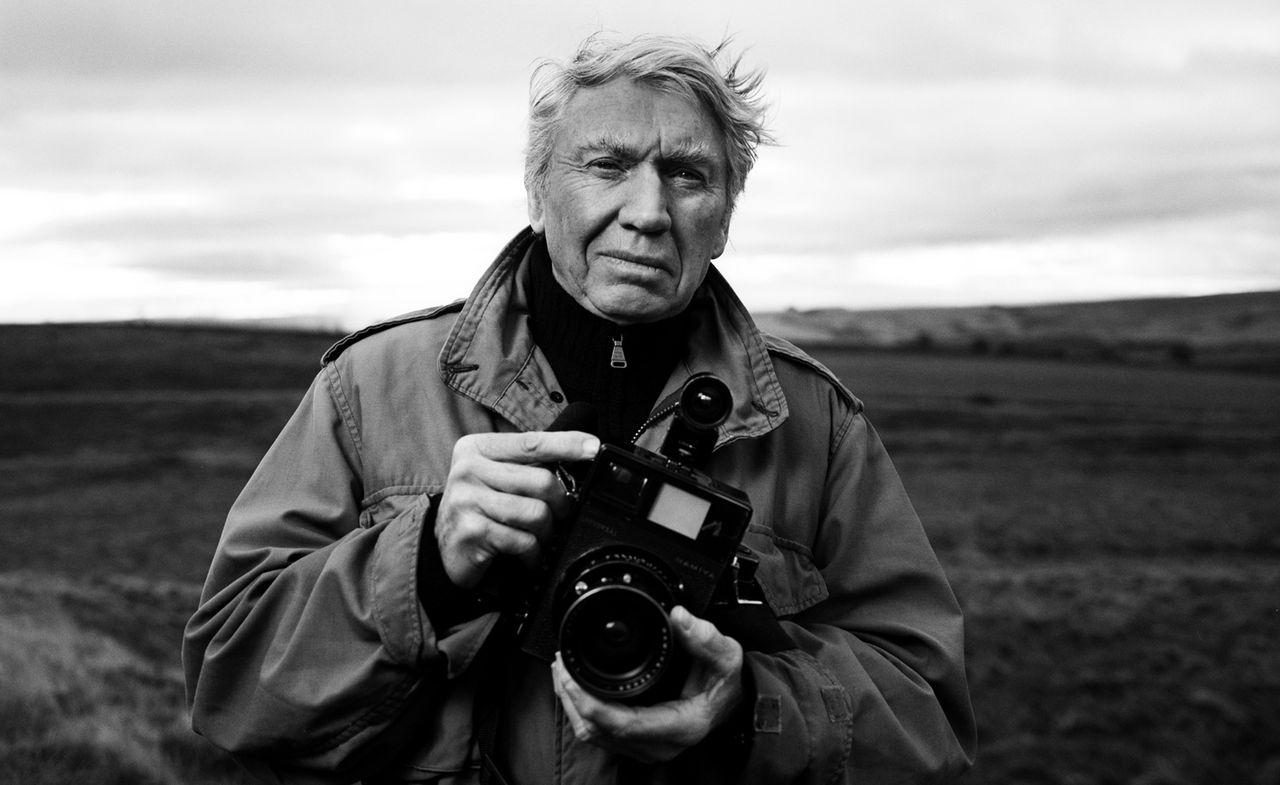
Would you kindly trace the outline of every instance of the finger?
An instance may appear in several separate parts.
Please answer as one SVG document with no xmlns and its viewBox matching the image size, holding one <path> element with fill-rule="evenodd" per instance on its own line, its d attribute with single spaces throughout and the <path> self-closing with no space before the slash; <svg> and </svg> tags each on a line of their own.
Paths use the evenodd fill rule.
<svg viewBox="0 0 1280 785">
<path fill-rule="evenodd" d="M 443 495 L 437 519 L 437 530 L 458 531 L 458 537 L 473 536 L 490 521 L 531 532 L 537 537 L 545 537 L 552 523 L 552 504 L 546 500 L 498 490 L 464 478 L 452 478 Z"/>
<path fill-rule="evenodd" d="M 588 742 L 595 740 L 598 734 L 597 728 L 583 717 L 579 711 L 575 701 L 583 696 L 582 691 L 567 673 L 558 651 L 552 664 L 553 684 L 555 691 L 574 730 L 575 736 L 579 741 Z"/>
<path fill-rule="evenodd" d="M 612 736 L 635 731 L 639 712 L 634 708 L 601 700 L 583 689 L 571 676 L 557 651 L 556 660 L 557 676 L 561 691 L 571 703 L 575 713 L 597 734 L 602 733 Z"/>
<path fill-rule="evenodd" d="M 670 618 L 678 639 L 686 650 L 696 659 L 701 661 L 717 672 L 726 673 L 731 672 L 740 666 L 743 655 L 741 645 L 735 640 L 723 634 L 710 622 L 695 616 L 682 606 L 677 606 L 670 612 Z"/>
<path fill-rule="evenodd" d="M 475 540 L 470 543 L 474 549 L 495 555 L 502 554 L 514 556 L 520 556 L 538 547 L 537 537 L 532 533 L 522 529 L 489 521 L 478 534 Z"/>
<path fill-rule="evenodd" d="M 550 502 L 564 496 L 564 489 L 552 470 L 542 466 L 527 465 L 496 460 L 470 450 L 456 450 L 447 483 L 489 489 L 520 496 L 539 499 Z"/>
<path fill-rule="evenodd" d="M 501 554 L 508 554 L 518 557 L 527 564 L 532 565 L 540 552 L 538 541 L 531 533 L 492 522 L 485 522 L 477 526 L 469 526 L 464 535 L 456 536 L 448 541 L 441 540 L 439 547 L 444 568 L 449 578 L 454 584 L 464 588 L 469 588 L 479 583 L 496 557 Z"/>
<path fill-rule="evenodd" d="M 462 501 L 450 505 L 437 517 L 435 534 L 443 562 L 450 579 L 459 586 L 470 587 L 481 579 L 495 556 L 505 554 L 518 557 L 529 566 L 535 565 L 540 552 L 540 538 L 548 537 L 552 524 L 550 512 L 545 503 L 490 491 L 474 495 L 466 491 L 455 495 L 463 497 Z"/>
<path fill-rule="evenodd" d="M 544 501 L 512 494 L 497 492 L 488 492 L 479 496 L 473 509 L 474 514 L 484 527 L 483 531 L 485 535 L 505 529 L 512 529 L 530 534 L 539 542 L 548 536 L 553 525 L 553 517 L 550 505 Z"/>
<path fill-rule="evenodd" d="M 548 507 L 553 517 L 563 517 L 569 512 L 571 499 L 564 483 L 552 468 L 493 461 L 486 458 L 479 465 L 463 468 L 472 471 L 472 478 L 487 488 L 516 496 L 537 500 Z M 541 520 L 541 510 L 534 518 Z"/>
<path fill-rule="evenodd" d="M 481 455 L 496 461 L 529 464 L 541 464 L 565 461 L 577 461 L 592 459 L 598 451 L 600 443 L 598 437 L 579 431 L 532 431 L 520 433 L 498 433 L 474 434 L 462 438 L 469 441 L 467 447 L 476 449 Z"/>
<path fill-rule="evenodd" d="M 501 554 L 520 555 L 538 547 L 540 539 L 548 535 L 552 524 L 549 511 L 543 504 L 513 497 L 505 499 L 494 497 L 486 500 L 479 509 L 471 509 L 457 516 L 447 528 L 438 528 L 437 535 L 442 548 L 484 552 L 491 555 Z"/>
<path fill-rule="evenodd" d="M 615 704 L 595 698 L 580 687 L 571 677 L 558 652 L 552 667 L 555 688 L 578 739 L 646 763 L 653 763 L 669 760 L 702 737 L 689 731 L 689 718 L 680 708 L 688 708 L 688 701 L 677 701 L 637 708 Z"/>
</svg>

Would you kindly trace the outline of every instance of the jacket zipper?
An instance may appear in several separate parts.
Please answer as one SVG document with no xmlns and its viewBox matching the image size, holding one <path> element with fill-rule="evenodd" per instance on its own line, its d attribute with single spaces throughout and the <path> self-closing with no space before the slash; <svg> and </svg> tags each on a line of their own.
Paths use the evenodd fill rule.
<svg viewBox="0 0 1280 785">
<path fill-rule="evenodd" d="M 620 333 L 618 336 L 612 339 L 613 345 L 610 358 L 610 367 L 617 369 L 624 369 L 628 367 L 627 361 L 623 347 L 623 337 Z"/>
</svg>

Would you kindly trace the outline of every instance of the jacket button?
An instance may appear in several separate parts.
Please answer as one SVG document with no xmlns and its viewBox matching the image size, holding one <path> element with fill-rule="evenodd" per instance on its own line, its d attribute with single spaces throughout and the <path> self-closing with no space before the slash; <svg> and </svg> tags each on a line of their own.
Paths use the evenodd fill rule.
<svg viewBox="0 0 1280 785">
<path fill-rule="evenodd" d="M 562 403 L 564 400 L 564 396 L 561 392 L 557 391 L 552 391 L 549 396 L 551 401 L 555 403 Z"/>
</svg>

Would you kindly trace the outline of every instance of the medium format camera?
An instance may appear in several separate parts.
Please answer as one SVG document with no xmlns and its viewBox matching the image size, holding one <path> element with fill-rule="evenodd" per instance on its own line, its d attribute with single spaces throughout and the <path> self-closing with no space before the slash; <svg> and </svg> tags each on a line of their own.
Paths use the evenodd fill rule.
<svg viewBox="0 0 1280 785">
<path fill-rule="evenodd" d="M 745 493 L 701 473 L 715 442 L 716 429 L 733 409 L 729 388 L 713 374 L 693 375 L 683 387 L 661 455 L 635 446 L 602 445 L 576 495 L 575 511 L 557 527 L 549 549 L 551 567 L 533 591 L 533 604 L 519 628 L 523 650 L 548 662 L 559 649 L 565 667 L 580 685 L 602 699 L 648 705 L 678 696 L 688 669 L 687 658 L 676 639 L 667 614 L 677 604 L 700 616 L 735 576 L 735 558 L 753 510 Z"/>
</svg>

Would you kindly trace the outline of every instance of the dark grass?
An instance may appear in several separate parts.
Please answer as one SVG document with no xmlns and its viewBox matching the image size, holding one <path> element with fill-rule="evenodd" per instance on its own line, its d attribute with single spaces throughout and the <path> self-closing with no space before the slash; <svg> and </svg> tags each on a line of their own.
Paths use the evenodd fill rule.
<svg viewBox="0 0 1280 785">
<path fill-rule="evenodd" d="M 0 396 L 0 458 L 52 455 L 60 460 L 80 453 L 101 451 L 112 455 L 185 452 L 190 450 L 223 449 L 258 452 L 264 441 L 268 444 L 297 404 L 302 390 L 296 386 L 280 390 L 193 392 L 154 391 L 143 389 L 129 393 L 118 392 L 40 393 Z"/>
<path fill-rule="evenodd" d="M 82 782 L 88 772 L 94 785 L 166 785 L 143 768 L 123 758 L 118 754 L 101 746 L 78 742 L 46 742 L 36 746 L 18 746 L 11 749 L 0 761 L 0 780 L 9 783 L 29 783 L 33 782 L 64 783 Z"/>
<path fill-rule="evenodd" d="M 1280 575 L 1271 562 L 1193 565 L 1182 562 L 1103 558 L 1086 563 L 953 570 L 970 629 L 969 665 L 984 742 L 982 762 L 964 782 L 1075 782 L 1264 783 L 1257 775 L 1280 765 L 1280 660 L 1273 655 L 1280 591 Z"/>
<path fill-rule="evenodd" d="M 0 685 L 0 783 L 60 783 L 75 782 L 238 785 L 252 781 L 233 760 L 192 733 L 185 718 L 183 687 L 177 671 L 177 647 L 185 621 L 196 604 L 195 585 L 121 576 L 70 579 L 45 572 L 23 571 L 0 573 L 0 622 L 10 633 L 0 641 Z"/>
<path fill-rule="evenodd" d="M 1038 559 L 1078 560 L 1110 555 L 1139 559 L 1160 557 L 1198 559 L 1213 557 L 1280 558 L 1279 504 L 1266 479 L 1280 477 L 1280 461 L 1274 453 L 1227 459 L 1197 454 L 1182 454 L 1094 457 L 1060 450 L 1051 462 L 999 453 L 962 459 L 955 456 L 907 453 L 895 460 L 937 549 L 951 555 L 979 555 L 990 561 Z"/>
<path fill-rule="evenodd" d="M 1280 377 L 1171 367 L 975 355 L 815 349 L 814 356 L 824 363 L 873 409 L 903 399 L 1041 404 L 1094 407 L 1104 411 L 1123 411 L 1141 415 L 1168 412 L 1197 412 L 1236 411 L 1274 413 L 1276 400 L 1280 400 Z"/>
<path fill-rule="evenodd" d="M 7 368 L 21 371 L 0 375 L 0 392 L 74 392 L 148 389 L 159 390 L 268 389 L 306 385 L 319 369 L 320 356 L 340 335 L 323 331 L 271 330 L 216 326 L 160 326 L 143 323 L 107 323 L 99 324 L 0 325 L 0 339 Z"/>
<path fill-rule="evenodd" d="M 141 575 L 149 578 L 200 582 L 211 557 L 227 510 L 252 470 L 252 462 L 228 459 L 226 463 L 212 464 L 179 456 L 161 455 L 114 462 L 104 467 L 97 461 L 20 466 L 22 478 L 0 480 L 0 516 L 4 521 L 4 547 L 0 549 L 0 570 L 35 569 L 75 576 L 125 574 Z"/>
<path fill-rule="evenodd" d="M 982 739 L 980 762 L 964 783 L 1268 783 L 1280 782 L 1280 533 L 1280 428 L 1275 379 L 1203 372 L 1002 359 L 831 352 L 822 358 L 864 398 L 967 610 L 970 675 Z M 132 328 L 89 335 L 61 334 L 36 340 L 66 349 L 57 362 L 0 394 L 0 575 L 19 576 L 0 588 L 6 618 L 38 617 L 52 608 L 87 640 L 115 640 L 134 664 L 98 674 L 93 687 L 0 704 L 0 782 L 110 782 L 231 783 L 248 781 L 233 763 L 183 727 L 177 644 L 231 502 L 299 399 L 330 336 Z M 148 728 L 143 762 L 65 732 L 107 706 Z M 79 387 L 67 378 L 97 378 L 97 387 Z"/>
</svg>

